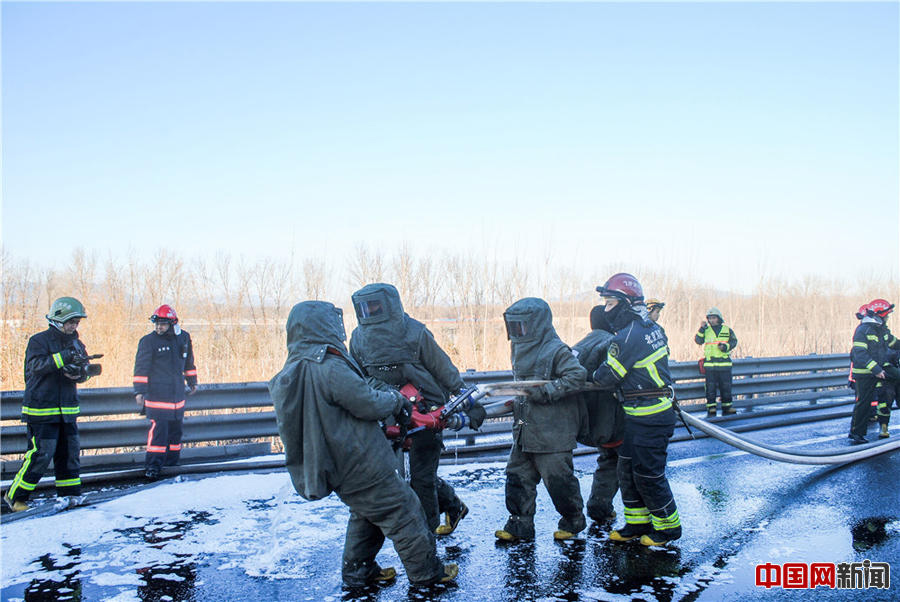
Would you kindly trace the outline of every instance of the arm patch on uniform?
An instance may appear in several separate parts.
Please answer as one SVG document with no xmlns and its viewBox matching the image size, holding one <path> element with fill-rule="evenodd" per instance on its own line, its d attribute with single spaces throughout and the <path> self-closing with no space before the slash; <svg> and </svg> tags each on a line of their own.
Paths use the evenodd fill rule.
<svg viewBox="0 0 900 602">
<path fill-rule="evenodd" d="M 607 354 L 612 357 L 617 357 L 619 353 L 619 348 L 617 344 L 618 343 L 612 343 L 608 349 Z"/>
</svg>

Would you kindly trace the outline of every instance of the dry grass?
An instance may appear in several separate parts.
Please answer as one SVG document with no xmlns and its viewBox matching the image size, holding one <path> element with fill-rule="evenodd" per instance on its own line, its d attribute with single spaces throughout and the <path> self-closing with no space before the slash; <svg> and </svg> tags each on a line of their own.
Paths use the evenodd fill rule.
<svg viewBox="0 0 900 602">
<path fill-rule="evenodd" d="M 160 303 L 171 303 L 192 335 L 201 382 L 265 381 L 281 368 L 285 355 L 283 326 L 292 304 L 305 299 L 326 299 L 344 307 L 348 336 L 355 324 L 348 294 L 368 282 L 384 281 L 396 284 L 409 314 L 425 322 L 460 369 L 497 370 L 509 368 L 509 351 L 501 316 L 507 305 L 524 296 L 543 296 L 551 305 L 558 334 L 571 345 L 588 331 L 588 311 L 598 300 L 593 287 L 624 266 L 606 266 L 587 275 L 548 263 L 535 275 L 519 264 L 459 254 L 417 257 L 406 247 L 389 256 L 360 245 L 342 266 L 316 257 L 250 262 L 222 254 L 212 260 L 189 262 L 177 255 L 160 251 L 150 260 L 102 258 L 80 251 L 74 253 L 66 269 L 57 271 L 38 268 L 3 251 L 2 350 L 0 357 L 0 386 L 4 391 L 24 388 L 22 368 L 27 337 L 47 327 L 44 317 L 53 298 L 72 294 L 85 304 L 89 317 L 79 329 L 90 353 L 105 353 L 103 374 L 87 386 L 108 387 L 130 386 L 137 340 L 151 329 L 148 317 Z M 674 360 L 693 360 L 701 355 L 692 338 L 708 306 L 719 306 L 740 340 L 735 356 L 760 356 L 847 353 L 855 321 L 852 315 L 861 303 L 877 296 L 898 299 L 898 282 L 883 281 L 852 285 L 809 278 L 799 282 L 760 281 L 751 294 L 742 295 L 703 288 L 665 274 L 638 272 L 648 295 L 667 301 L 661 322 L 667 331 Z M 340 283 L 338 273 L 348 274 Z"/>
</svg>

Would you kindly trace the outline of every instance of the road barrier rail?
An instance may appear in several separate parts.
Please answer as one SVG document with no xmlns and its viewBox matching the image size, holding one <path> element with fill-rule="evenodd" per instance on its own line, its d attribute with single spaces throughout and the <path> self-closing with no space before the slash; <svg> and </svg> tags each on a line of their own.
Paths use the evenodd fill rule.
<svg viewBox="0 0 900 602">
<path fill-rule="evenodd" d="M 738 359 L 734 361 L 733 380 L 734 407 L 743 410 L 738 416 L 746 418 L 749 412 L 759 416 L 829 408 L 852 403 L 852 392 L 847 388 L 848 358 L 846 354 Z M 233 458 L 242 445 L 257 455 L 262 449 L 260 443 L 271 443 L 278 434 L 275 416 L 265 382 L 200 385 L 195 395 L 187 398 L 183 442 L 198 445 L 185 447 L 182 458 L 189 463 L 194 455 L 206 461 Z M 81 410 L 79 428 L 82 449 L 93 452 L 83 456 L 86 464 L 109 470 L 134 465 L 140 453 L 121 450 L 146 445 L 148 421 L 139 416 L 131 387 L 82 389 L 79 393 Z M 18 421 L 20 414 L 23 391 L 9 391 L 0 394 L 0 450 L 3 456 L 2 475 L 5 479 L 17 470 L 26 449 L 26 426 Z M 511 418 L 502 417 L 488 420 L 479 431 L 464 430 L 446 434 L 447 454 L 460 455 L 510 447 Z M 675 382 L 676 397 L 684 410 L 705 410 L 703 378 L 696 362 L 672 362 L 670 366 Z M 512 371 L 467 371 L 461 374 L 468 385 L 512 381 Z"/>
</svg>

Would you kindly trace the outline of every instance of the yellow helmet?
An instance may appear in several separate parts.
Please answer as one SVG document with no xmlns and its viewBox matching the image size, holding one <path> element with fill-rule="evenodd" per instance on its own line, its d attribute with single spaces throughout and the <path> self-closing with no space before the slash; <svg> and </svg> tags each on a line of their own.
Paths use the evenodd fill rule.
<svg viewBox="0 0 900 602">
<path fill-rule="evenodd" d="M 662 301 L 655 298 L 650 298 L 645 301 L 646 306 L 648 311 L 652 311 L 657 308 L 661 310 L 665 307 L 665 303 Z"/>
</svg>

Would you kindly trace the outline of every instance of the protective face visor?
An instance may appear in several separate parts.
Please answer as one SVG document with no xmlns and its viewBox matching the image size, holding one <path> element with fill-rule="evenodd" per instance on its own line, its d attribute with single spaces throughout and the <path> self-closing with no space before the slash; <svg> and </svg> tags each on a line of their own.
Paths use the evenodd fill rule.
<svg viewBox="0 0 900 602">
<path fill-rule="evenodd" d="M 507 335 L 508 340 L 520 340 L 524 339 L 530 335 L 532 330 L 529 326 L 529 322 L 526 316 L 520 316 L 504 314 L 504 319 L 506 327 Z"/>
<path fill-rule="evenodd" d="M 386 295 L 382 293 L 377 293 L 353 299 L 354 307 L 358 320 L 360 324 L 370 324 L 385 321 L 389 318 L 389 303 Z"/>
</svg>

